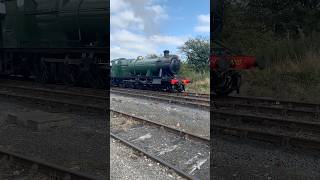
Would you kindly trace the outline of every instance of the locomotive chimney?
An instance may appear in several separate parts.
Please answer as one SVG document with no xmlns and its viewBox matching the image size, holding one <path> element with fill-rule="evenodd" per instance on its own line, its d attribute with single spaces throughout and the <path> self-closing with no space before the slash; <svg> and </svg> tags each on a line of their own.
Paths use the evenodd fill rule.
<svg viewBox="0 0 320 180">
<path fill-rule="evenodd" d="M 170 50 L 169 52 L 169 50 L 165 50 L 164 53 L 164 57 L 167 57 L 165 58 L 169 57 Z"/>
</svg>

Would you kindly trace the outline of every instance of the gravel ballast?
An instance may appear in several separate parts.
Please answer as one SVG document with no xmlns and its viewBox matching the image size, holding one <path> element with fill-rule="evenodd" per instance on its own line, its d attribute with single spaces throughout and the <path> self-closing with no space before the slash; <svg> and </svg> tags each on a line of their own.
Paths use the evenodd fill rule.
<svg viewBox="0 0 320 180">
<path fill-rule="evenodd" d="M 131 179 L 140 180 L 152 179 L 171 180 L 181 180 L 183 179 L 174 172 L 163 166 L 146 157 L 139 154 L 135 151 L 128 147 L 122 144 L 116 140 L 111 138 L 110 143 L 110 173 L 111 171 L 110 180 L 117 180 L 119 179 L 124 180 L 133 180 Z"/>
<path fill-rule="evenodd" d="M 70 126 L 64 127 L 54 127 L 47 129 L 35 131 L 20 125 L 7 121 L 7 115 L 10 111 L 11 115 L 17 112 L 32 112 L 36 110 L 45 111 L 50 111 L 50 108 L 54 114 L 54 108 L 42 107 L 37 109 L 35 105 L 28 106 L 26 103 L 19 103 L 19 101 L 12 100 L 8 101 L 4 98 L 0 98 L 0 148 L 12 152 L 38 159 L 74 170 L 93 175 L 103 177 L 107 177 L 107 162 L 103 160 L 107 158 L 107 149 L 110 145 L 107 145 L 107 131 L 105 118 L 101 116 L 91 113 L 64 112 L 59 115 L 69 118 L 71 122 Z"/>
<path fill-rule="evenodd" d="M 319 169 L 320 165 L 320 156 L 319 152 L 308 151 L 299 149 L 287 149 L 278 147 L 271 144 L 248 140 L 247 141 L 229 137 L 225 138 L 217 137 L 213 139 L 212 153 L 213 157 L 212 161 L 211 172 L 213 179 L 221 180 L 236 179 L 255 179 L 278 180 L 299 180 L 304 179 L 313 180 L 320 179 L 320 173 Z"/>
<path fill-rule="evenodd" d="M 196 108 L 185 107 L 180 105 L 172 104 L 161 102 L 152 101 L 140 98 L 128 97 L 121 96 L 117 95 L 111 93 L 110 100 L 110 105 L 113 109 L 148 119 L 153 121 L 162 123 L 171 127 L 182 130 L 205 137 L 210 137 L 210 112 L 205 110 L 196 109 Z"/>
<path fill-rule="evenodd" d="M 117 135 L 149 153 L 178 168 L 188 174 L 204 180 L 206 179 L 210 179 L 209 175 L 210 159 L 210 148 L 209 143 L 193 139 L 186 139 L 182 136 L 167 131 L 158 127 L 145 124 L 126 118 L 121 117 L 117 117 L 111 114 L 112 115 L 111 122 L 111 132 Z"/>
</svg>

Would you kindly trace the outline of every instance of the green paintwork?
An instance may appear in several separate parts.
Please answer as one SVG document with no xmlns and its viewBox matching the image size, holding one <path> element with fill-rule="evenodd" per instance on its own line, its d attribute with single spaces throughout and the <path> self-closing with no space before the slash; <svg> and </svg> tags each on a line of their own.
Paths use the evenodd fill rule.
<svg viewBox="0 0 320 180">
<path fill-rule="evenodd" d="M 109 13 L 108 0 L 12 0 L 5 2 L 6 14 L 4 18 L 1 22 L 2 28 L 2 35 L 4 39 L 4 47 L 71 47 L 92 45 L 93 46 L 106 46 L 107 35 L 108 31 L 107 27 L 109 23 L 108 19 Z"/>
<path fill-rule="evenodd" d="M 112 62 L 111 76 L 114 77 L 122 78 L 126 77 L 139 75 L 148 77 L 163 76 L 177 74 L 180 68 L 180 61 L 177 55 L 170 55 L 170 57 L 164 58 L 166 57 L 154 58 L 145 58 L 129 59 L 131 60 L 125 59 L 118 59 L 110 61 Z M 162 74 L 160 73 L 162 70 Z"/>
<path fill-rule="evenodd" d="M 111 61 L 112 65 L 111 72 L 111 77 L 126 77 L 130 76 L 130 71 L 129 73 L 128 66 L 129 62 L 133 61 L 133 59 L 126 59 L 122 58 L 120 59 L 113 60 Z"/>
</svg>

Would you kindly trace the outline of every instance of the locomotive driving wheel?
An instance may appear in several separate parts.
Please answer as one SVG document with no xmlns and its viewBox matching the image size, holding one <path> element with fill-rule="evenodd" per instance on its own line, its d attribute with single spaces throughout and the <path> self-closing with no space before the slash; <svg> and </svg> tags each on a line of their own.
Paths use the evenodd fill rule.
<svg viewBox="0 0 320 180">
<path fill-rule="evenodd" d="M 231 70 L 223 72 L 215 71 L 214 70 L 213 77 L 213 92 L 218 95 L 223 96 L 225 96 L 229 94 L 234 90 L 238 90 L 236 91 L 239 92 L 240 84 L 241 77 L 239 73 Z"/>
<path fill-rule="evenodd" d="M 36 73 L 35 77 L 36 81 L 40 83 L 44 84 L 48 83 L 50 74 L 49 70 L 45 62 L 44 58 L 41 58 L 40 63 L 35 68 L 36 70 L 35 75 Z"/>
<path fill-rule="evenodd" d="M 64 74 L 62 80 L 63 78 L 63 83 L 67 85 L 68 86 L 75 86 L 77 84 L 78 74 L 76 71 L 77 68 L 72 65 L 65 65 L 64 68 Z"/>
</svg>

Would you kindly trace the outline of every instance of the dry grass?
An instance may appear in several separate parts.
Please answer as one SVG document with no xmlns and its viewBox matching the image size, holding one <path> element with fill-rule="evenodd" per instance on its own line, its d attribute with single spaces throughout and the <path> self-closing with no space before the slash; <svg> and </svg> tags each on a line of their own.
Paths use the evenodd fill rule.
<svg viewBox="0 0 320 180">
<path fill-rule="evenodd" d="M 209 70 L 206 70 L 202 72 L 197 72 L 188 67 L 185 63 L 184 65 L 183 63 L 181 71 L 179 74 L 179 76 L 187 78 L 191 80 L 192 82 L 192 83 L 186 86 L 186 91 L 189 92 L 201 93 L 205 93 L 209 94 L 210 92 L 210 74 Z"/>
<path fill-rule="evenodd" d="M 111 128 L 114 128 L 120 130 L 126 131 L 132 127 L 133 126 L 140 124 L 140 122 L 127 118 L 120 116 L 116 115 L 112 113 L 111 115 L 110 113 L 110 120 L 111 118 L 110 124 Z"/>
<path fill-rule="evenodd" d="M 203 93 L 209 94 L 210 92 L 210 78 L 208 77 L 203 78 L 205 79 L 195 81 L 186 87 L 186 91 L 188 92 Z"/>
<path fill-rule="evenodd" d="M 315 102 L 320 103 L 320 54 L 316 53 L 307 53 L 302 59 L 298 60 L 287 59 L 279 61 L 275 61 L 268 67 L 263 70 L 259 70 L 247 71 L 243 73 L 243 85 L 241 89 L 241 94 L 244 95 L 256 96 L 273 97 L 283 99 L 302 101 Z"/>
</svg>

